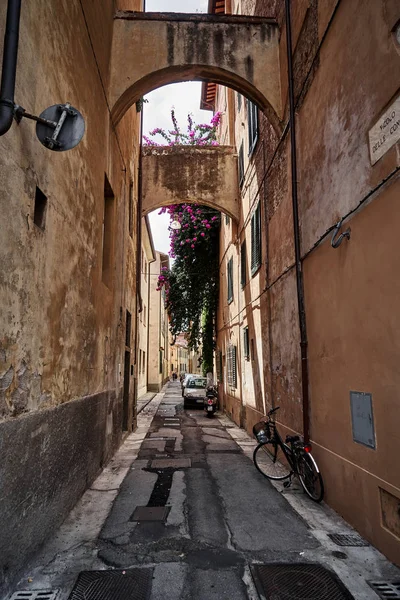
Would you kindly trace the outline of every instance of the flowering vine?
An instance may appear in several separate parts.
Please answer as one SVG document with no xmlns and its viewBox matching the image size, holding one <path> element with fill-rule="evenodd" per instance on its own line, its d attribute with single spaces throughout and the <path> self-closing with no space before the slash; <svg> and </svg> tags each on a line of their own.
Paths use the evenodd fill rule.
<svg viewBox="0 0 400 600">
<path fill-rule="evenodd" d="M 199 124 L 195 124 L 191 114 L 189 113 L 187 119 L 187 127 L 186 132 L 182 131 L 179 125 L 176 117 L 174 107 L 171 110 L 172 130 L 166 130 L 158 127 L 149 132 L 149 137 L 144 134 L 143 138 L 146 145 L 159 146 L 191 145 L 202 146 L 210 145 L 214 146 L 218 146 L 217 137 L 217 129 L 221 121 L 222 113 L 218 111 L 212 118 L 209 124 L 205 123 Z M 159 135 L 164 143 L 158 143 L 154 138 Z"/>
<path fill-rule="evenodd" d="M 220 212 L 208 207 L 194 204 L 181 204 L 163 207 L 159 212 L 169 214 L 171 220 L 179 223 L 178 227 L 170 230 L 170 257 L 176 259 L 171 269 L 163 267 L 157 283 L 157 290 L 164 289 L 166 306 L 169 316 L 171 334 L 175 337 L 182 332 L 186 333 L 189 346 L 194 348 L 203 347 L 203 372 L 212 371 L 213 342 L 214 326 L 218 294 L 218 273 Z M 149 133 L 150 137 L 144 136 L 145 144 L 150 145 L 176 145 L 217 146 L 217 130 L 223 114 L 218 112 L 213 116 L 209 124 L 195 124 L 189 113 L 186 133 L 182 131 L 177 121 L 173 108 L 171 114 L 173 129 L 166 131 L 158 127 Z M 164 143 L 160 144 L 151 139 L 159 135 Z"/>
</svg>

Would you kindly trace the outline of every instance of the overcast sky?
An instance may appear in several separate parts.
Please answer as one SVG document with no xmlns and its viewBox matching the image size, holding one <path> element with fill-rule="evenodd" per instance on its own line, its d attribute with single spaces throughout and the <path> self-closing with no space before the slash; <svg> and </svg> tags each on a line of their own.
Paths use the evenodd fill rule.
<svg viewBox="0 0 400 600">
<path fill-rule="evenodd" d="M 146 95 L 148 102 L 144 104 L 144 134 L 148 136 L 148 132 L 157 127 L 165 129 L 171 129 L 172 125 L 170 117 L 171 108 L 174 107 L 179 124 L 184 128 L 186 124 L 188 113 L 192 113 L 195 123 L 210 122 L 213 112 L 200 110 L 201 82 L 188 82 L 186 83 L 178 83 L 162 87 Z M 146 12 L 183 12 L 188 13 L 207 12 L 208 0 L 146 0 Z M 169 220 L 166 215 L 157 215 L 159 211 L 155 211 L 149 215 L 155 249 L 165 253 L 169 252 L 169 241 L 168 228 Z"/>
</svg>

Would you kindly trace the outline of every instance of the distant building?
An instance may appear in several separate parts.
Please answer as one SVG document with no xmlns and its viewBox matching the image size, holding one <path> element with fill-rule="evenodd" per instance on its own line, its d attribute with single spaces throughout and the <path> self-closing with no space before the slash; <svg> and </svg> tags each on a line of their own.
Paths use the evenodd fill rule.
<svg viewBox="0 0 400 600">
<path fill-rule="evenodd" d="M 165 304 L 165 289 L 157 290 L 157 281 L 163 267 L 169 268 L 169 256 L 160 252 L 155 252 L 156 260 L 150 264 L 149 316 L 149 333 L 148 368 L 148 391 L 160 391 L 162 387 L 168 380 L 170 375 L 169 352 L 169 325 L 168 316 Z"/>
</svg>

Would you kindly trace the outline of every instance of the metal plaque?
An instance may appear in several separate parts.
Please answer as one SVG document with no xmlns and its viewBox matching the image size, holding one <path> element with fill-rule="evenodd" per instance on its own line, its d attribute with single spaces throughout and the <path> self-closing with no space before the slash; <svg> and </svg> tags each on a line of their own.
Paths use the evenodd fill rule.
<svg viewBox="0 0 400 600">
<path fill-rule="evenodd" d="M 368 447 L 375 449 L 376 445 L 375 441 L 374 422 L 373 418 L 372 397 L 371 393 L 358 392 L 350 391 L 350 396 L 352 423 L 353 435 L 353 440 Z"/>
<path fill-rule="evenodd" d="M 368 133 L 371 163 L 373 166 L 400 138 L 400 96 L 398 96 L 381 116 Z"/>
</svg>

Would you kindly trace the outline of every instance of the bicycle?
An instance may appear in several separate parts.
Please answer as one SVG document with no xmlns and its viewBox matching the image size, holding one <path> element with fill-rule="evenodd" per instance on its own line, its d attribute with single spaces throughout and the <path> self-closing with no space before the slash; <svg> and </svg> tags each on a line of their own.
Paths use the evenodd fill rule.
<svg viewBox="0 0 400 600">
<path fill-rule="evenodd" d="M 256 467 L 261 474 L 272 480 L 290 480 L 283 483 L 285 487 L 290 487 L 293 475 L 297 476 L 304 490 L 309 497 L 316 502 L 321 502 L 324 494 L 324 487 L 322 477 L 316 462 L 311 453 L 311 444 L 305 444 L 298 435 L 292 436 L 287 436 L 284 443 L 277 429 L 273 415 L 280 407 L 276 407 L 267 412 L 267 420 L 257 423 L 253 428 L 253 432 L 258 442 L 253 454 L 253 460 Z"/>
</svg>

